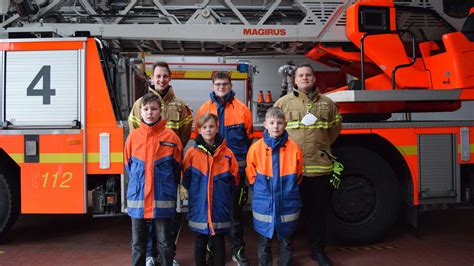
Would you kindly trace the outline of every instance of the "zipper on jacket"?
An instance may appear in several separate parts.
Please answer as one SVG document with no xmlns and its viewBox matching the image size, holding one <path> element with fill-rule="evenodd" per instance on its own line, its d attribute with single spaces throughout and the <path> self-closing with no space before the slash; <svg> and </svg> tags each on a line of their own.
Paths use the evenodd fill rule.
<svg viewBox="0 0 474 266">
<path fill-rule="evenodd" d="M 208 226 L 210 230 L 211 235 L 215 235 L 215 231 L 212 225 L 212 194 L 208 193 L 210 192 L 211 176 L 213 162 L 211 161 L 210 160 L 210 153 L 206 151 L 205 154 L 206 154 L 207 166 L 208 166 L 207 175 L 208 180 L 207 182 L 207 186 L 208 206 L 208 222 L 210 222 L 210 224 Z"/>
</svg>

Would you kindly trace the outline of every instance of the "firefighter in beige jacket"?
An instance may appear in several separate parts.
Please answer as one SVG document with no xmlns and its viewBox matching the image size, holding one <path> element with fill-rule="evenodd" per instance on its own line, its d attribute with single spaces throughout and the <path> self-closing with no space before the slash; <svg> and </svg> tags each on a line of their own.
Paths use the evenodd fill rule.
<svg viewBox="0 0 474 266">
<path fill-rule="evenodd" d="M 335 103 L 329 98 L 314 91 L 308 95 L 302 91 L 295 90 L 287 95 L 279 99 L 275 104 L 276 107 L 280 107 L 285 113 L 286 118 L 288 122 L 286 129 L 293 140 L 297 142 L 304 154 L 304 162 L 303 175 L 313 177 L 331 174 L 333 166 L 332 160 L 331 145 L 337 138 L 341 130 L 341 116 Z M 307 114 L 312 114 L 316 118 L 315 122 L 310 125 L 304 125 L 302 121 Z"/>
<path fill-rule="evenodd" d="M 171 72 L 167 62 L 156 62 L 152 68 L 152 80 L 153 88 L 149 87 L 149 91 L 157 95 L 161 98 L 161 115 L 163 119 L 167 120 L 166 128 L 172 129 L 176 133 L 180 140 L 183 148 L 185 147 L 191 136 L 192 122 L 193 119 L 191 110 L 186 103 L 175 95 L 173 90 L 169 83 L 171 79 Z M 152 265 L 157 257 L 154 239 L 157 238 L 151 223 L 148 234 L 147 253 L 147 265 Z M 130 131 L 138 128 L 141 122 L 140 111 L 142 97 L 134 103 L 128 119 Z M 181 214 L 178 214 L 173 217 L 172 226 L 172 238 L 175 240 L 181 224 Z M 187 199 L 187 191 L 183 186 L 179 185 L 180 196 Z M 176 245 L 173 245 L 174 253 L 176 250 Z"/>
<path fill-rule="evenodd" d="M 295 71 L 295 83 L 297 89 L 281 98 L 274 104 L 284 111 L 287 121 L 286 129 L 289 135 L 302 149 L 304 159 L 303 178 L 301 189 L 303 204 L 303 214 L 308 218 L 309 234 L 311 249 L 311 258 L 321 265 L 332 265 L 331 259 L 325 254 L 325 216 L 327 207 L 329 203 L 330 179 L 333 167 L 333 156 L 331 152 L 331 144 L 335 141 L 341 130 L 341 116 L 338 111 L 337 105 L 329 98 L 319 93 L 315 86 L 316 81 L 314 71 L 310 65 L 304 64 L 297 67 Z"/>
</svg>

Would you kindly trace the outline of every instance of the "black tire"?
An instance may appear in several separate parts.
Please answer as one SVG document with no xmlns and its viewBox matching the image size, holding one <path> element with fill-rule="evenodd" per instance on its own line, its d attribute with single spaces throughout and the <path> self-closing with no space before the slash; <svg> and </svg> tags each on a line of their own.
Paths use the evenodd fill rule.
<svg viewBox="0 0 474 266">
<path fill-rule="evenodd" d="M 365 244 L 372 243 L 382 238 L 397 219 L 399 213 L 400 203 L 400 186 L 396 175 L 388 163 L 379 155 L 367 149 L 358 147 L 346 147 L 334 151 L 339 161 L 343 163 L 344 169 L 342 176 L 342 181 L 338 189 L 331 192 L 330 202 L 329 221 L 328 225 L 330 233 L 333 239 L 340 243 L 349 244 Z"/>
<path fill-rule="evenodd" d="M 7 178 L 0 172 L 0 243 L 4 240 L 6 234 L 16 221 L 20 212 L 20 195 L 19 184 L 15 180 L 11 180 Z"/>
</svg>

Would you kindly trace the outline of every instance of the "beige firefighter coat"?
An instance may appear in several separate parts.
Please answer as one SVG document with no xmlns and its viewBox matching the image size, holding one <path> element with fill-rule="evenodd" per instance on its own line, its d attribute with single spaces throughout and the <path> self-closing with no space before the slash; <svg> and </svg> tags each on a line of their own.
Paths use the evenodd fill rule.
<svg viewBox="0 0 474 266">
<path fill-rule="evenodd" d="M 281 108 L 284 112 L 288 123 L 286 129 L 293 140 L 299 145 L 303 153 L 304 161 L 303 176 L 319 176 L 329 174 L 332 172 L 333 165 L 332 161 L 334 157 L 331 152 L 331 144 L 335 141 L 341 130 L 342 124 L 342 118 L 339 113 L 337 105 L 329 98 L 318 93 L 309 98 L 305 93 L 295 90 L 279 99 L 274 106 Z M 304 125 L 301 121 L 306 114 L 312 113 L 317 119 L 315 123 L 311 125 Z"/>
</svg>

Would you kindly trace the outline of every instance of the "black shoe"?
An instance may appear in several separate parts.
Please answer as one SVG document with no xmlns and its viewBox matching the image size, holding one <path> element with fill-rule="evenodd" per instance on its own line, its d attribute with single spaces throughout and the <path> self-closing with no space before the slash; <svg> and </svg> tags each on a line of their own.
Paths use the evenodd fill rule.
<svg viewBox="0 0 474 266">
<path fill-rule="evenodd" d="M 323 252 L 312 252 L 311 257 L 311 259 L 318 262 L 320 266 L 331 266 L 333 265 L 331 259 Z"/>
<path fill-rule="evenodd" d="M 250 264 L 248 257 L 246 255 L 243 247 L 242 246 L 239 250 L 232 255 L 232 260 L 238 263 L 239 266 L 249 266 Z"/>
</svg>

